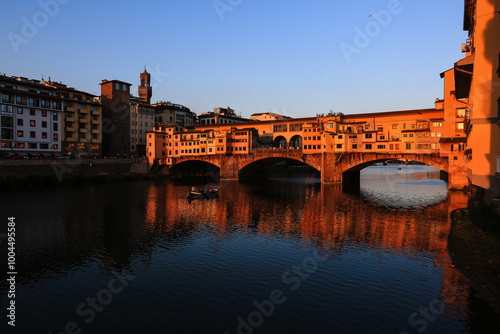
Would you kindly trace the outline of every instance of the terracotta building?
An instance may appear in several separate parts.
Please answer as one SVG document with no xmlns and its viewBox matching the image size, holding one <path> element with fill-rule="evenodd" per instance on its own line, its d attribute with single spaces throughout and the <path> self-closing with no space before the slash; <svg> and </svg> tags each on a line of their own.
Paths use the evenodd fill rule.
<svg viewBox="0 0 500 334">
<path fill-rule="evenodd" d="M 131 152 L 130 121 L 131 123 L 130 90 L 131 83 L 116 80 L 103 80 L 101 83 L 101 99 L 103 114 L 103 152 L 104 156 L 129 155 Z"/>
</svg>

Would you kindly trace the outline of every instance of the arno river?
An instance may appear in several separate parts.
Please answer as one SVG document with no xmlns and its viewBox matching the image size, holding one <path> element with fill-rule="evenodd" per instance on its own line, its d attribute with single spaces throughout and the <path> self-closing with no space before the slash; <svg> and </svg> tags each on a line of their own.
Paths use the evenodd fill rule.
<svg viewBox="0 0 500 334">
<path fill-rule="evenodd" d="M 1 191 L 2 233 L 6 234 L 7 216 L 16 218 L 16 328 L 7 327 L 7 279 L 0 284 L 2 327 L 17 333 L 345 333 L 486 333 L 499 324 L 490 308 L 476 298 L 468 282 L 452 264 L 447 248 L 451 211 L 467 205 L 465 193 L 448 191 L 446 182 L 439 180 L 439 170 L 423 166 L 403 166 L 401 171 L 394 167 L 371 167 L 362 171 L 360 192 L 345 192 L 338 186 L 325 186 L 313 177 L 278 178 L 255 183 L 222 182 L 219 199 L 187 201 L 186 193 L 191 184 L 178 184 L 171 181 L 114 183 L 69 187 L 58 187 L 46 190 Z M 6 239 L 2 237 L 2 276 L 7 273 Z"/>
</svg>

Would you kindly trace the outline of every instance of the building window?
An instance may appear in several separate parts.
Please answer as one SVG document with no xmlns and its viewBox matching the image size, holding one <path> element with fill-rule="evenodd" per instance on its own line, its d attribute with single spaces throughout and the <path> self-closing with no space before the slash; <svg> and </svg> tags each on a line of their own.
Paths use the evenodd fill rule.
<svg viewBox="0 0 500 334">
<path fill-rule="evenodd" d="M 23 114 L 23 108 L 22 107 L 18 107 L 17 110 L 17 114 Z"/>
<path fill-rule="evenodd" d="M 58 131 L 58 123 L 53 123 L 53 131 Z"/>
<path fill-rule="evenodd" d="M 17 125 L 19 126 L 23 126 L 23 119 L 17 119 Z"/>
<path fill-rule="evenodd" d="M 17 137 L 22 138 L 24 136 L 23 131 L 24 130 L 18 130 L 17 135 Z"/>
<path fill-rule="evenodd" d="M 387 147 L 384 145 L 379 145 L 378 144 L 377 149 L 384 149 Z"/>
<path fill-rule="evenodd" d="M 115 86 L 116 90 L 119 90 L 120 89 L 119 84 L 120 83 L 116 83 Z"/>
<path fill-rule="evenodd" d="M 411 143 L 406 143 L 406 150 L 411 150 Z"/>
<path fill-rule="evenodd" d="M 367 150 L 371 150 L 372 148 L 372 144 L 366 144 L 366 146 L 365 146 Z"/>
<path fill-rule="evenodd" d="M 53 141 L 56 142 L 58 141 L 58 134 L 56 133 L 54 134 L 53 135 Z"/>
<path fill-rule="evenodd" d="M 36 138 L 36 131 L 30 131 L 30 138 Z"/>
<path fill-rule="evenodd" d="M 35 116 L 36 114 L 36 113 L 35 109 L 30 109 L 30 116 Z"/>
<path fill-rule="evenodd" d="M 42 139 L 47 139 L 47 132 L 42 132 Z"/>
<path fill-rule="evenodd" d="M 464 118 L 466 115 L 466 108 L 457 108 L 456 111 L 456 117 L 460 118 Z"/>
<path fill-rule="evenodd" d="M 457 130 L 464 130 L 464 124 L 463 122 L 459 122 L 455 124 L 457 125 L 456 126 Z"/>
<path fill-rule="evenodd" d="M 371 139 L 372 138 L 372 134 L 365 134 L 365 138 L 367 139 Z"/>
<path fill-rule="evenodd" d="M 342 144 L 337 144 L 336 147 L 338 149 L 342 149 Z"/>
<path fill-rule="evenodd" d="M 352 144 L 352 149 L 357 149 L 357 147 L 358 149 L 357 144 Z"/>
<path fill-rule="evenodd" d="M 47 111 L 46 110 L 42 110 L 42 117 L 47 117 Z"/>
<path fill-rule="evenodd" d="M 42 121 L 42 128 L 47 128 L 47 121 Z"/>
<path fill-rule="evenodd" d="M 36 125 L 36 124 L 35 120 L 30 120 L 30 127 L 35 127 Z"/>
<path fill-rule="evenodd" d="M 38 147 L 37 143 L 28 143 L 28 149 L 37 149 Z"/>
</svg>

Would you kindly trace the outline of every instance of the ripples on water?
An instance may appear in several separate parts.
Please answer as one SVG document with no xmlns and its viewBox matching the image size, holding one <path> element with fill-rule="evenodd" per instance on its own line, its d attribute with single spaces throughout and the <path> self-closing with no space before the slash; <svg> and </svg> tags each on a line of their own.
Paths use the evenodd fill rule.
<svg viewBox="0 0 500 334">
<path fill-rule="evenodd" d="M 175 185 L 167 181 L 161 182 L 114 183 L 78 188 L 62 188 L 3 194 L 4 207 L 16 215 L 18 226 L 18 329 L 24 333 L 61 332 L 69 321 L 73 321 L 86 333 L 238 333 L 239 318 L 262 325 L 254 329 L 254 333 L 415 333 L 425 325 L 426 333 L 459 333 L 470 327 L 474 320 L 469 310 L 469 288 L 465 279 L 453 268 L 447 250 L 450 210 L 466 205 L 467 197 L 460 192 L 448 192 L 446 183 L 439 180 L 439 171 L 426 167 L 405 166 L 400 172 L 395 167 L 371 168 L 363 170 L 360 193 L 343 193 L 339 186 L 325 186 L 313 178 L 281 179 L 260 183 L 243 184 L 232 182 L 222 183 L 220 199 L 187 202 L 185 195 L 190 185 Z M 78 313 L 77 307 L 106 288 L 116 273 L 136 276 L 123 291 L 113 296 L 111 302 L 88 323 L 89 318 Z M 274 305 L 272 315 L 260 319 L 255 312 L 262 301 L 270 300 L 272 291 L 281 291 L 281 305 Z M 440 306 L 442 301 L 444 305 L 443 314 L 412 315 L 420 309 Z M 2 297 L 6 286 L 2 282 Z"/>
</svg>

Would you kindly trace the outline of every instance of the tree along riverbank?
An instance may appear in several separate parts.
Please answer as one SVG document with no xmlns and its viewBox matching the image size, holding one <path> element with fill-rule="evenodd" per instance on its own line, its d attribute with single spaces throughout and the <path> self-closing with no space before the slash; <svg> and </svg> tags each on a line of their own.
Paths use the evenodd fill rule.
<svg viewBox="0 0 500 334">
<path fill-rule="evenodd" d="M 466 275 L 475 289 L 478 296 L 490 304 L 500 313 L 500 217 L 491 206 L 474 205 L 464 209 L 456 210 L 452 212 L 452 226 L 448 240 L 448 245 L 453 261 L 457 268 Z"/>
</svg>

